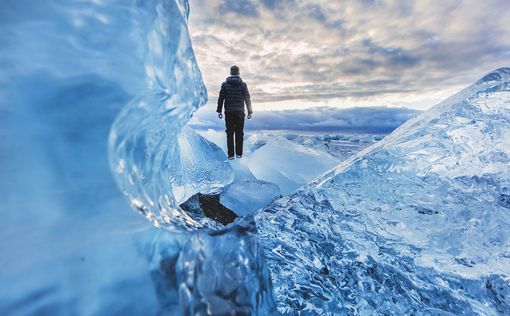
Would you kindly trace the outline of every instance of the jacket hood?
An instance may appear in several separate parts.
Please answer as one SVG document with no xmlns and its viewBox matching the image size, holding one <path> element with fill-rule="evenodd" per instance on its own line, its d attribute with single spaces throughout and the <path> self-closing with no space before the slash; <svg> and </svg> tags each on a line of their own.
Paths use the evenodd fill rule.
<svg viewBox="0 0 510 316">
<path fill-rule="evenodd" d="M 236 85 L 238 85 L 242 83 L 242 78 L 241 80 L 240 76 L 234 75 L 235 76 L 230 76 L 226 78 L 226 82 L 229 84 Z"/>
</svg>

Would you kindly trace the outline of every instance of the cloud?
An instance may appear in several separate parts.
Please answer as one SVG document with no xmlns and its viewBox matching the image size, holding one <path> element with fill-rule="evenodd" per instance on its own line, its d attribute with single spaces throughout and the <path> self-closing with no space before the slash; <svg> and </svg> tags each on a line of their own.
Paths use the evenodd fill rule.
<svg viewBox="0 0 510 316">
<path fill-rule="evenodd" d="M 256 6 L 249 0 L 223 0 L 219 6 L 220 12 L 231 12 L 236 13 L 240 15 L 247 16 L 258 16 L 258 12 Z"/>
<path fill-rule="evenodd" d="M 264 111 L 256 112 L 253 119 L 246 122 L 246 130 L 284 130 L 308 132 L 349 133 L 367 133 L 384 134 L 389 133 L 412 117 L 420 113 L 420 111 L 404 108 L 372 107 L 364 107 L 343 109 L 328 107 L 322 107 L 303 110 L 273 111 Z M 199 110 L 194 116 L 189 124 L 193 127 L 200 130 L 209 129 L 224 130 L 224 120 L 219 120 L 216 115 L 214 106 L 210 105 Z"/>
<path fill-rule="evenodd" d="M 510 16 L 510 2 L 506 0 L 467 1 L 449 0 L 431 3 L 425 0 L 348 0 L 344 1 L 294 0 L 273 1 L 191 0 L 190 30 L 195 51 L 211 100 L 215 99 L 220 86 L 232 64 L 239 65 L 244 80 L 249 84 L 255 102 L 276 104 L 291 100 L 313 100 L 317 104 L 336 106 L 338 102 L 354 105 L 378 104 L 408 106 L 419 108 L 430 107 L 461 88 L 472 83 L 493 69 L 510 65 L 510 30 L 507 26 Z M 391 103 L 380 102 L 391 98 Z"/>
</svg>

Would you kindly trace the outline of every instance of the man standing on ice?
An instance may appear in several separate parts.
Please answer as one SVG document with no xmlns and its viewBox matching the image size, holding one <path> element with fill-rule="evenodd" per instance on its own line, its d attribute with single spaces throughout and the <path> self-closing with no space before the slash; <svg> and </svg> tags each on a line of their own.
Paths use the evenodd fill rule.
<svg viewBox="0 0 510 316">
<path fill-rule="evenodd" d="M 225 118 L 227 139 L 228 157 L 230 160 L 234 159 L 234 151 L 237 158 L 241 158 L 243 153 L 243 135 L 245 112 L 244 113 L 245 103 L 248 111 L 248 119 L 251 119 L 253 113 L 251 105 L 250 95 L 246 84 L 240 77 L 239 67 L 233 65 L 230 69 L 230 76 L 222 83 L 219 95 L 217 108 L 218 116 L 221 120 L 223 118 L 222 111 L 223 104 L 225 111 Z M 234 148 L 234 134 L 235 136 L 235 151 Z"/>
</svg>

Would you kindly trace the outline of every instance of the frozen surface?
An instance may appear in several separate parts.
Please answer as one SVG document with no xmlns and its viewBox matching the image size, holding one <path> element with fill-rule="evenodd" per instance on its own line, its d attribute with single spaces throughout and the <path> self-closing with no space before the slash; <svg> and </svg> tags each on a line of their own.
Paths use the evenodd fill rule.
<svg viewBox="0 0 510 316">
<path fill-rule="evenodd" d="M 222 149 L 198 135 L 188 127 L 184 127 L 180 134 L 178 140 L 180 152 L 179 161 L 181 169 L 178 171 L 181 176 L 178 184 L 174 182 L 171 186 L 174 196 L 179 204 L 198 192 L 204 193 L 208 193 L 216 191 L 234 180 L 236 175 L 231 165 L 227 159 Z"/>
<path fill-rule="evenodd" d="M 159 252 L 153 251 L 163 239 L 171 236 L 173 246 L 164 249 L 165 253 L 179 254 L 181 234 L 158 231 L 145 219 L 132 211 L 113 181 L 111 172 L 123 167 L 139 167 L 139 173 L 130 176 L 133 184 L 144 189 L 137 194 L 142 211 L 148 198 L 156 204 L 173 205 L 162 199 L 155 178 L 140 179 L 156 170 L 163 175 L 167 167 L 179 170 L 164 180 L 175 185 L 169 195 L 177 201 L 199 189 L 214 190 L 218 183 L 226 184 L 234 177 L 219 148 L 188 130 L 180 131 L 191 111 L 205 100 L 206 93 L 191 50 L 186 24 L 188 5 L 186 1 L 123 1 L 119 0 L 91 1 L 20 1 L 0 2 L 0 170 L 1 213 L 0 230 L 0 315 L 104 315 L 155 314 L 161 309 L 160 290 L 155 285 L 155 273 L 160 270 Z M 119 117 L 116 124 L 124 129 L 114 131 L 116 142 L 125 146 L 114 152 L 120 155 L 129 151 L 123 162 L 116 160 L 114 170 L 110 169 L 107 156 L 108 136 L 116 115 L 128 104 L 141 106 L 128 113 L 141 130 L 131 134 L 128 141 L 121 137 L 134 128 Z M 201 167 L 223 172 L 220 178 Z M 149 131 L 143 127 L 147 124 L 159 126 Z M 137 147 L 128 147 L 130 141 L 137 142 Z M 165 139 L 166 130 L 174 136 Z M 166 155 L 170 152 L 174 155 L 170 161 Z M 185 88 L 176 82 L 186 82 Z M 147 164 L 134 165 L 142 160 Z"/>
<path fill-rule="evenodd" d="M 237 183 L 243 181 L 254 181 L 258 180 L 256 178 L 251 172 L 244 162 L 247 155 L 246 156 L 246 152 L 244 158 L 238 159 L 233 160 L 229 161 L 232 168 L 235 174 L 233 183 Z"/>
<path fill-rule="evenodd" d="M 264 256 L 256 235 L 255 223 L 252 218 L 248 217 L 222 231 L 212 232 L 199 231 L 192 233 L 190 237 L 180 253 L 176 267 L 176 276 L 180 297 L 179 312 L 184 315 L 272 315 L 276 313 L 272 290 L 271 280 Z"/>
<path fill-rule="evenodd" d="M 201 137 L 188 128 L 182 129 L 195 110 L 206 101 L 206 91 L 197 65 L 195 61 L 187 29 L 188 4 L 184 1 L 163 1 L 149 4 L 155 7 L 154 16 L 145 30 L 146 36 L 141 45 L 144 50 L 145 86 L 137 91 L 138 97 L 134 99 L 121 110 L 112 126 L 109 141 L 109 162 L 118 186 L 129 201 L 132 207 L 138 210 L 156 226 L 164 226 L 169 229 L 194 229 L 202 226 L 184 212 L 178 205 L 195 193 L 202 191 L 214 190 L 231 182 L 234 176 L 231 168 L 219 148 Z"/>
<path fill-rule="evenodd" d="M 229 161 L 234 173 L 234 182 L 226 187 L 221 194 L 221 203 L 241 215 L 245 215 L 267 205 L 274 197 L 292 192 L 302 185 L 317 177 L 337 165 L 340 161 L 338 157 L 345 157 L 361 149 L 357 142 L 353 147 L 343 146 L 334 147 L 329 145 L 332 141 L 331 136 L 301 136 L 270 134 L 262 132 L 246 132 L 245 137 L 243 158 Z M 216 144 L 226 151 L 226 136 L 224 132 L 211 129 L 199 132 L 203 137 Z M 372 136 L 366 136 L 372 142 Z"/>
<path fill-rule="evenodd" d="M 298 310 L 319 313 L 371 314 L 376 313 L 399 314 L 509 314 L 510 310 L 508 294 L 510 289 L 510 205 L 509 201 L 510 175 L 510 68 L 502 68 L 486 76 L 478 82 L 403 125 L 383 140 L 343 162 L 335 169 L 291 196 L 280 199 L 255 217 L 265 249 L 275 289 L 275 296 L 280 312 L 294 313 Z"/>
<path fill-rule="evenodd" d="M 228 208 L 234 211 L 237 215 L 242 216 L 254 213 L 254 212 L 263 207 L 268 205 L 274 198 L 280 196 L 280 188 L 275 184 L 259 180 L 246 180 L 244 181 L 236 182 L 227 186 L 221 194 L 220 202 Z"/>
<path fill-rule="evenodd" d="M 300 186 L 306 183 L 337 165 L 339 161 L 330 155 L 316 150 L 299 145 L 282 138 L 269 138 L 264 145 L 257 150 L 243 162 L 248 166 L 250 170 L 256 178 L 262 180 L 277 184 L 280 188 L 283 195 L 288 194 L 295 190 Z"/>
<path fill-rule="evenodd" d="M 283 136 L 291 141 L 309 148 L 312 148 L 326 152 L 335 157 L 341 160 L 344 160 L 367 147 L 380 140 L 385 136 L 381 135 L 373 135 L 369 134 L 359 135 L 355 134 L 347 135 L 349 134 L 341 135 L 304 135 L 288 134 Z"/>
<path fill-rule="evenodd" d="M 479 82 L 409 122 L 378 143 L 353 156 L 296 193 L 278 200 L 256 216 L 256 229 L 250 215 L 225 228 L 207 229 L 207 221 L 195 222 L 178 207 L 178 203 L 198 191 L 214 191 L 233 182 L 231 197 L 242 194 L 235 185 L 247 180 L 254 186 L 257 179 L 274 183 L 286 194 L 337 164 L 338 160 L 317 147 L 307 148 L 294 139 L 257 137 L 247 140 L 247 155 L 235 164 L 226 161 L 222 150 L 184 126 L 195 109 L 205 102 L 206 94 L 191 48 L 187 28 L 187 1 L 19 1 L 0 3 L 0 60 L 0 191 L 2 195 L 0 230 L 0 315 L 93 315 L 230 313 L 272 314 L 276 312 L 312 314 L 509 314 L 510 131 L 509 112 L 510 69 L 500 69 L 488 75 Z M 150 220 L 128 211 L 129 204 Z M 337 139 L 356 143 L 356 139 Z M 111 171 L 120 190 L 115 187 Z"/>
</svg>

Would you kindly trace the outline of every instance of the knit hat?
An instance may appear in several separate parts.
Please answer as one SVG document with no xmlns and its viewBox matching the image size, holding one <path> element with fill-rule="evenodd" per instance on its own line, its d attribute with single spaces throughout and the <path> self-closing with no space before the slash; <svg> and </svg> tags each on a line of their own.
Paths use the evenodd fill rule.
<svg viewBox="0 0 510 316">
<path fill-rule="evenodd" d="M 239 67 L 235 65 L 231 66 L 230 70 L 230 74 L 233 75 L 239 75 L 240 71 L 239 73 Z"/>
</svg>

